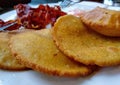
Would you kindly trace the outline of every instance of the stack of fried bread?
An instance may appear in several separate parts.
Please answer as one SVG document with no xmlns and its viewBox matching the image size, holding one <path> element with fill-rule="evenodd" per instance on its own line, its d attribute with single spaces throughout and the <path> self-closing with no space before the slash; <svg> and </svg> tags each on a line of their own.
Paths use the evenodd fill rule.
<svg viewBox="0 0 120 85">
<path fill-rule="evenodd" d="M 87 66 L 80 63 L 74 61 L 70 59 L 60 51 L 58 49 L 54 43 L 52 38 L 51 31 L 50 29 L 44 29 L 39 31 L 25 32 L 12 37 L 10 41 L 10 47 L 12 52 L 20 62 L 21 62 L 26 66 L 35 70 L 49 74 L 60 76 L 67 76 L 71 77 L 78 76 L 85 76 L 91 73 L 95 70 L 96 67 L 94 66 Z"/>
<path fill-rule="evenodd" d="M 13 58 L 23 66 L 22 68 L 26 68 L 25 67 L 48 74 L 58 76 L 76 77 L 77 76 L 86 76 L 95 71 L 98 67 L 102 67 L 119 65 L 120 63 L 120 38 L 118 37 L 110 37 L 102 35 L 90 29 L 89 30 L 89 25 L 86 24 L 84 20 L 84 16 L 80 17 L 76 17 L 72 15 L 67 15 L 60 17 L 55 23 L 53 28 L 49 29 L 45 29 L 34 31 L 36 30 L 29 31 L 25 31 L 20 33 L 16 33 L 11 35 L 10 33 L 5 34 L 4 39 L 0 41 L 6 40 L 6 42 L 5 46 L 7 47 L 9 43 L 9 47 L 6 49 L 9 50 L 11 54 Z M 4 52 L 2 45 L 1 46 L 1 53 Z M 10 37 L 6 37 L 6 35 L 10 35 Z M 11 64 L 13 63 L 11 60 Z M 119 26 L 119 22 L 118 25 L 116 26 Z M 4 60 L 1 61 L 4 62 Z"/>
<path fill-rule="evenodd" d="M 101 35 L 90 29 L 85 27 L 82 23 L 80 19 L 76 17 L 69 15 L 59 18 L 59 19 L 55 24 L 54 28 L 53 29 L 53 37 L 57 46 L 58 46 L 61 51 L 69 57 L 77 61 L 86 65 L 90 65 L 107 66 L 112 66 L 120 64 L 120 38 L 114 38 L 108 37 Z"/>
</svg>

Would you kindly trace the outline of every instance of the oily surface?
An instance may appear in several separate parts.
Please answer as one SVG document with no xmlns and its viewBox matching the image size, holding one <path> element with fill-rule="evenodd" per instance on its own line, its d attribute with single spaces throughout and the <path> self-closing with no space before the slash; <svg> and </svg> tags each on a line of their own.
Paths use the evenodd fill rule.
<svg viewBox="0 0 120 85">
<path fill-rule="evenodd" d="M 93 70 L 94 67 L 84 66 L 86 65 L 80 64 L 79 64 L 75 62 L 74 61 L 69 59 L 58 50 L 55 45 L 51 37 L 51 31 L 49 29 L 45 29 L 40 31 L 34 32 L 28 32 L 19 34 L 11 38 L 10 42 L 10 46 L 12 51 L 15 56 L 16 54 L 17 59 L 19 59 L 22 63 L 28 67 L 38 71 L 43 72 L 49 74 L 60 76 L 84 76 L 90 74 Z"/>
<path fill-rule="evenodd" d="M 58 19 L 54 26 L 53 30 L 53 37 L 56 43 L 56 44 L 62 52 L 63 52 L 71 58 L 84 64 L 89 65 L 109 66 L 111 66 L 120 64 L 120 38 L 116 38 L 106 37 L 96 33 L 91 30 L 87 29 L 83 24 L 80 19 L 71 15 L 67 15 Z"/>
</svg>

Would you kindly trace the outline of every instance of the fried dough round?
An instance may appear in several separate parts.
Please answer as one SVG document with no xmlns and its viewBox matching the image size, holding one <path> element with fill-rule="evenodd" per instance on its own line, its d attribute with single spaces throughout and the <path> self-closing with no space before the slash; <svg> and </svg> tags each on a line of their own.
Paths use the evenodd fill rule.
<svg viewBox="0 0 120 85">
<path fill-rule="evenodd" d="M 91 30 L 86 28 L 83 24 L 80 19 L 74 16 L 70 15 L 65 15 L 67 16 L 60 17 L 55 24 L 53 30 L 52 29 L 53 38 L 56 44 L 59 48 L 65 54 L 69 57 L 84 64 L 89 65 L 95 65 L 93 64 L 100 66 L 111 66 L 120 64 L 120 38 L 116 38 L 106 37 L 99 34 Z"/>
<path fill-rule="evenodd" d="M 38 71 L 43 72 L 49 74 L 60 76 L 67 76 L 71 77 L 80 76 L 84 76 L 89 74 L 94 71 L 93 70 L 94 67 L 86 66 L 82 64 L 79 64 L 75 62 L 70 59 L 69 59 L 58 50 L 55 45 L 52 38 L 51 37 L 51 31 L 48 29 L 43 29 L 43 30 L 35 32 L 28 32 L 20 34 L 17 35 L 12 37 L 10 41 L 10 47 L 14 55 L 16 55 L 17 59 L 19 59 L 22 63 L 28 67 Z"/>
<path fill-rule="evenodd" d="M 107 36 L 120 37 L 120 11 L 118 11 L 102 8 L 98 7 L 96 8 L 91 11 L 84 13 L 81 15 L 81 19 L 84 23 L 84 24 L 95 31 L 99 33 Z"/>
<path fill-rule="evenodd" d="M 10 33 L 9 35 L 9 32 L 1 32 L 0 35 L 0 69 L 13 70 L 22 70 L 26 68 L 25 66 L 20 64 L 12 54 L 10 51 L 9 44 L 9 38 L 14 34 Z"/>
</svg>

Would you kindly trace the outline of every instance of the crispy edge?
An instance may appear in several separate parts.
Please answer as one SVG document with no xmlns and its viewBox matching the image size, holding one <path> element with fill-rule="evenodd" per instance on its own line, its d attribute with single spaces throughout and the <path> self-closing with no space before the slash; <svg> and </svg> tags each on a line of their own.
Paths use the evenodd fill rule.
<svg viewBox="0 0 120 85">
<path fill-rule="evenodd" d="M 118 29 L 119 24 L 118 26 L 115 26 L 115 24 L 110 26 L 111 25 L 105 24 L 103 22 L 103 24 L 96 22 L 96 23 L 92 21 L 85 18 L 85 15 L 86 17 L 87 12 L 84 14 L 80 15 L 80 18 L 85 25 L 89 28 L 95 31 L 100 34 L 105 35 L 103 36 L 115 37 L 119 37 L 120 35 L 120 31 L 119 33 L 120 29 Z M 90 11 L 88 13 L 91 12 L 91 13 L 94 12 L 95 9 L 95 13 L 98 9 L 98 11 L 102 10 L 100 11 L 105 13 L 106 13 L 106 15 L 106 16 L 111 13 L 107 13 L 106 12 L 110 12 L 108 11 L 112 12 L 116 12 L 116 14 L 120 14 L 120 12 L 113 10 L 106 9 L 104 8 L 96 7 L 96 8 Z M 118 18 L 120 17 L 118 16 L 117 16 Z M 100 29 L 103 28 L 105 29 Z"/>
<path fill-rule="evenodd" d="M 108 63 L 108 65 L 106 62 L 100 63 L 96 63 L 93 61 L 88 62 L 86 61 L 82 61 L 78 59 L 78 58 L 73 55 L 70 54 L 70 53 L 63 51 L 65 50 L 63 46 L 62 46 L 57 42 L 59 41 L 56 34 L 58 33 L 56 33 L 57 31 L 55 30 L 58 30 L 54 27 L 53 26 L 52 32 L 52 36 L 54 41 L 56 45 L 59 49 L 60 50 L 66 55 L 70 58 L 74 60 L 75 61 L 80 62 L 78 63 L 82 63 L 86 65 L 93 65 L 91 66 L 96 65 L 98 65 L 99 68 L 103 67 L 114 66 L 120 65 L 120 61 L 119 63 L 113 63 L 115 64 L 111 63 L 113 64 Z M 70 15 L 65 15 L 68 16 L 72 16 Z M 95 31 L 91 30 L 89 31 L 93 31 L 93 32 Z M 103 36 L 102 34 L 101 36 Z M 104 37 L 106 37 L 105 35 Z M 64 17 L 64 16 L 63 15 L 63 17 Z M 59 17 L 59 19 L 60 19 L 60 18 Z M 57 23 L 57 22 L 56 21 L 56 23 Z M 88 28 L 88 30 L 89 30 L 89 29 Z"/>
<path fill-rule="evenodd" d="M 28 68 L 24 66 L 18 67 L 13 67 L 15 66 L 9 67 L 11 66 L 0 65 L 0 69 L 3 70 L 16 71 L 18 71 L 27 70 Z M 10 38 L 18 33 L 20 33 L 16 30 L 10 32 L 4 31 L 6 32 L 0 32 L 1 33 L 8 33 L 9 37 L 10 35 L 9 39 L 10 41 Z M 9 46 L 9 40 L 8 42 L 8 48 Z M 19 63 L 21 64 L 18 60 L 16 59 L 18 62 Z M 13 57 L 15 56 L 13 55 L 12 55 Z M 11 50 L 10 51 L 11 53 Z"/>
<path fill-rule="evenodd" d="M 88 71 L 83 73 L 64 73 L 64 74 L 59 71 L 55 70 L 51 71 L 49 69 L 38 66 L 37 65 L 30 62 L 31 61 L 27 61 L 21 58 L 25 56 L 18 55 L 16 51 L 13 50 L 11 45 L 10 46 L 11 51 L 13 54 L 17 59 L 18 60 L 24 65 L 27 67 L 32 68 L 32 69 L 37 71 L 40 72 L 55 76 L 66 77 L 81 77 L 79 76 L 84 77 L 88 75 L 89 75 L 95 71 L 98 70 L 98 66 L 88 66 Z M 10 44 L 12 43 L 10 40 Z"/>
</svg>

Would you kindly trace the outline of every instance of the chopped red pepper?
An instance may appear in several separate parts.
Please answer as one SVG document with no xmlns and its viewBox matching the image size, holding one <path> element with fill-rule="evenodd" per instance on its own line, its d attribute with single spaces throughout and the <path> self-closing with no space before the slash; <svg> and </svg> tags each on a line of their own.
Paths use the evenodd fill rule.
<svg viewBox="0 0 120 85">
<path fill-rule="evenodd" d="M 38 8 L 32 8 L 29 6 L 25 4 L 19 4 L 15 6 L 15 8 L 17 12 L 18 22 L 19 20 L 21 24 L 25 27 L 29 29 L 41 29 L 46 27 L 46 25 L 51 24 L 53 25 L 57 18 L 66 14 L 65 12 L 62 12 L 59 6 L 51 7 L 48 5 L 39 5 Z"/>
<path fill-rule="evenodd" d="M 6 21 L 6 22 L 0 19 L 0 27 L 2 27 L 12 23 L 17 22 L 17 23 L 12 26 L 9 27 L 4 30 L 12 30 L 19 29 L 20 26 L 24 26 L 25 28 L 32 29 L 42 29 L 46 27 L 46 25 L 50 24 L 54 25 L 55 22 L 57 18 L 59 18 L 61 16 L 65 15 L 66 13 L 61 11 L 60 7 L 58 6 L 51 7 L 48 5 L 40 5 L 36 8 L 33 8 L 26 4 L 19 4 L 14 7 L 17 13 L 17 18 L 16 20 L 12 20 Z"/>
</svg>

